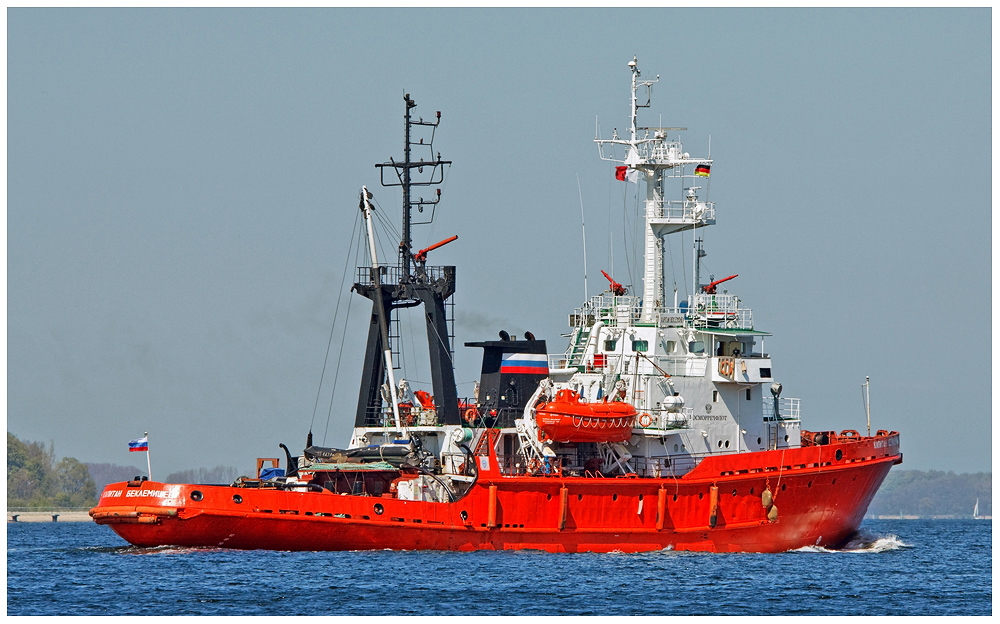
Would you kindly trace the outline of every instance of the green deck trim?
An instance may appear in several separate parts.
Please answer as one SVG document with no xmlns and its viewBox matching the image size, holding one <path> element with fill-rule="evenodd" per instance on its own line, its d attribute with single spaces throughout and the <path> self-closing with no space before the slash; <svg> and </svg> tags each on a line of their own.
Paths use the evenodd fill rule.
<svg viewBox="0 0 1000 624">
<path fill-rule="evenodd" d="M 771 336 L 772 334 L 768 332 L 759 331 L 752 329 L 730 328 L 720 328 L 698 327 L 694 327 L 695 330 L 702 333 L 717 335 L 733 336 L 752 335 Z"/>
</svg>

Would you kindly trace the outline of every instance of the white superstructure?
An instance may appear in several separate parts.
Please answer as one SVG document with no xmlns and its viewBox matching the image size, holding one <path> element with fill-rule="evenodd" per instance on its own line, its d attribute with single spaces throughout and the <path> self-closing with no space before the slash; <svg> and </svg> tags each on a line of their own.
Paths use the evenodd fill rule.
<svg viewBox="0 0 1000 624">
<path fill-rule="evenodd" d="M 715 205 L 699 199 L 700 182 L 710 176 L 711 158 L 692 158 L 683 148 L 677 133 L 685 128 L 637 127 L 637 109 L 648 107 L 653 81 L 641 80 L 636 58 L 628 64 L 632 72 L 630 125 L 628 138 L 595 139 L 602 159 L 617 163 L 625 184 L 639 175 L 645 184 L 645 234 L 642 296 L 608 292 L 592 297 L 570 316 L 570 342 L 564 354 L 550 357 L 550 375 L 557 388 L 570 387 L 592 402 L 609 395 L 635 405 L 640 415 L 628 448 L 630 469 L 645 475 L 671 469 L 676 475 L 692 468 L 704 455 L 796 447 L 800 445 L 799 399 L 780 398 L 780 384 L 774 383 L 771 357 L 762 350 L 765 333 L 754 329 L 751 310 L 735 295 L 721 288 L 722 281 L 702 284 L 697 266 L 703 253 L 699 240 L 693 246 L 693 294 L 679 304 L 673 294 L 668 305 L 663 281 L 664 237 L 684 231 L 692 232 L 715 223 Z M 638 90 L 646 87 L 647 104 L 639 104 Z"/>
</svg>

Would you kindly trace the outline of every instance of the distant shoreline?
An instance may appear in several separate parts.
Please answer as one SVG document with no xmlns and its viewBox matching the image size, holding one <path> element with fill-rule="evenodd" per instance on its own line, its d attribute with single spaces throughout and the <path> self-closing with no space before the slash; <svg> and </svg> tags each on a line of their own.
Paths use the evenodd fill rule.
<svg viewBox="0 0 1000 624">
<path fill-rule="evenodd" d="M 55 510 L 51 511 L 7 511 L 7 523 L 38 523 L 47 522 L 51 523 L 78 522 L 91 522 L 93 521 L 88 512 L 75 510 L 69 511 L 64 511 Z"/>
<path fill-rule="evenodd" d="M 7 523 L 40 523 L 93 522 L 88 512 L 82 511 L 45 511 L 7 512 Z M 940 516 L 894 515 L 878 515 L 876 516 L 868 516 L 864 519 L 887 520 L 971 520 L 974 518 L 946 515 Z M 974 520 L 991 521 L 991 516 L 983 516 Z M 17 516 L 16 521 L 13 516 Z M 57 517 L 53 521 L 53 516 Z"/>
<path fill-rule="evenodd" d="M 946 515 L 933 515 L 929 516 L 909 515 L 878 515 L 874 516 L 866 516 L 866 519 L 889 520 L 992 520 L 991 516 L 981 516 L 977 518 L 973 518 L 968 516 Z"/>
</svg>

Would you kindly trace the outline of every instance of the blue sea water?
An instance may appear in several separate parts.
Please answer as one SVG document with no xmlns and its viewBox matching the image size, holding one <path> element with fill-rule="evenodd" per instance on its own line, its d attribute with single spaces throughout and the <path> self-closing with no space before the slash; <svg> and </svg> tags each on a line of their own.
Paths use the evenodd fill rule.
<svg viewBox="0 0 1000 624">
<path fill-rule="evenodd" d="M 992 615 L 992 529 L 990 521 L 865 520 L 858 539 L 840 552 L 813 547 L 779 554 L 720 554 L 665 552 L 634 554 L 550 554 L 538 552 L 280 552 L 179 548 L 133 548 L 106 527 L 88 523 L 13 523 L 7 525 L 7 615 L 421 615 L 425 616 L 710 615 Z"/>
</svg>

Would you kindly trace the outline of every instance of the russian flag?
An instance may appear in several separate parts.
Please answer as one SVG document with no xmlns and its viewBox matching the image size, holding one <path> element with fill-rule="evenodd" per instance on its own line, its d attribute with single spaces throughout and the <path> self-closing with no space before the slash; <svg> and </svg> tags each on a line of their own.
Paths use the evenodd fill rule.
<svg viewBox="0 0 1000 624">
<path fill-rule="evenodd" d="M 500 372 L 514 374 L 529 374 L 548 375 L 549 372 L 548 367 L 547 356 L 543 354 L 510 353 L 502 355 L 502 359 Z"/>
<path fill-rule="evenodd" d="M 129 441 L 129 452 L 148 452 L 148 437 L 144 437 L 139 439 Z"/>
</svg>

